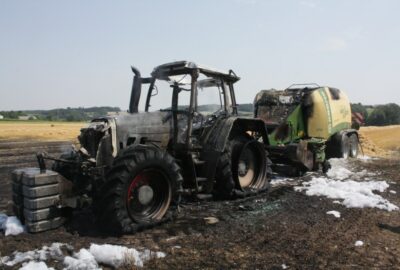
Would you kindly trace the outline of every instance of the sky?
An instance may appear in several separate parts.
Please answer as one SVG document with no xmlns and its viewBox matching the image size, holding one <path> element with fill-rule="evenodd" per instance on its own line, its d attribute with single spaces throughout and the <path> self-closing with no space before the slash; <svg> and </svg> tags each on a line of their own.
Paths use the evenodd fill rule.
<svg viewBox="0 0 400 270">
<path fill-rule="evenodd" d="M 0 110 L 15 110 L 48 109 L 66 107 L 116 106 L 124 110 L 128 108 L 132 79 L 131 64 L 139 68 L 143 76 L 147 76 L 156 65 L 178 60 L 189 60 L 222 70 L 232 69 L 242 78 L 236 85 L 236 98 L 239 103 L 250 103 L 259 90 L 272 88 L 283 89 L 294 83 L 315 83 L 332 86 L 344 90 L 352 102 L 361 102 L 367 104 L 400 103 L 400 0 L 296 0 L 278 1 L 246 0 L 158 1 L 154 0 L 142 1 L 52 1 L 38 0 L 34 1 L 0 0 Z"/>
</svg>

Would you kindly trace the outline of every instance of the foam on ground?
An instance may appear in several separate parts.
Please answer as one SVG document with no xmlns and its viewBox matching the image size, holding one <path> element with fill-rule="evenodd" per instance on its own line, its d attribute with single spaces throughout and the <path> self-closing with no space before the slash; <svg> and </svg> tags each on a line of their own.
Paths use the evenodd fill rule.
<svg viewBox="0 0 400 270">
<path fill-rule="evenodd" d="M 45 261 L 49 259 L 60 260 L 64 257 L 61 247 L 65 246 L 67 247 L 69 246 L 65 244 L 59 243 L 53 243 L 50 247 L 46 246 L 43 246 L 42 249 L 36 249 L 32 251 L 22 252 L 17 251 L 13 252 L 12 256 L 8 256 L 0 258 L 0 265 L 3 264 L 7 266 L 13 266 L 24 262 L 33 261 Z"/>
<path fill-rule="evenodd" d="M 72 256 L 66 256 L 63 261 L 64 266 L 65 266 L 64 270 L 73 270 L 78 269 L 78 270 L 82 269 L 83 270 L 88 269 L 95 270 L 100 269 L 96 260 L 94 256 L 86 249 L 82 249 L 77 253 L 76 253 Z"/>
<path fill-rule="evenodd" d="M 376 173 L 374 173 L 370 172 L 365 169 L 364 169 L 360 171 L 355 170 L 349 163 L 351 161 L 344 159 L 342 159 L 334 158 L 329 160 L 330 164 L 331 164 L 331 168 L 327 173 L 328 178 L 339 180 L 350 179 L 355 180 L 359 180 L 371 178 L 371 177 L 376 176 Z"/>
<path fill-rule="evenodd" d="M 64 247 L 72 251 L 72 247 L 66 244 L 60 243 L 53 243 L 50 247 L 46 246 L 32 251 L 22 252 L 15 251 L 11 256 L 0 257 L 0 266 L 3 265 L 11 267 L 14 267 L 19 264 L 24 264 L 23 267 L 31 267 L 25 269 L 48 269 L 44 261 L 54 260 L 58 261 L 62 261 L 66 270 L 83 270 L 89 269 L 94 270 L 101 269 L 100 264 L 106 265 L 117 269 L 126 265 L 130 266 L 143 267 L 144 263 L 149 260 L 155 258 L 162 258 L 166 256 L 166 254 L 162 252 L 154 252 L 147 249 L 142 251 L 139 251 L 133 248 L 129 248 L 122 246 L 105 244 L 101 245 L 96 244 L 92 244 L 88 250 L 84 248 L 70 256 L 64 256 L 63 252 L 60 248 Z"/>
<path fill-rule="evenodd" d="M 4 231 L 4 233 L 6 236 L 11 235 L 17 235 L 23 233 L 25 230 L 24 226 L 22 226 L 22 225 L 18 218 L 14 216 L 8 216 L 4 214 L 0 213 L 0 231 Z"/>
<path fill-rule="evenodd" d="M 337 218 L 340 218 L 341 216 L 340 212 L 333 210 L 331 211 L 325 212 L 327 213 L 325 214 L 332 215 Z"/>
<path fill-rule="evenodd" d="M 302 187 L 296 187 L 295 190 L 300 191 L 305 190 L 306 194 L 310 196 L 325 196 L 332 199 L 342 199 L 341 204 L 349 208 L 362 208 L 367 207 L 376 208 L 389 211 L 398 210 L 398 207 L 372 191 L 384 192 L 389 186 L 385 181 L 378 181 L 358 182 L 351 180 L 344 181 L 328 179 L 322 177 L 318 178 L 314 178 L 308 182 L 304 182 Z"/>
<path fill-rule="evenodd" d="M 92 244 L 89 249 L 90 253 L 94 256 L 97 262 L 112 266 L 116 269 L 124 263 L 132 264 L 136 266 L 142 267 L 144 262 L 153 258 L 161 258 L 166 256 L 165 253 L 159 252 L 153 252 L 149 250 L 145 250 L 141 252 L 133 248 L 129 248 L 121 246 L 104 244 L 102 245 Z"/>
<path fill-rule="evenodd" d="M 21 270 L 54 270 L 54 268 L 50 267 L 51 268 L 47 267 L 47 265 L 43 262 L 39 262 L 31 261 L 29 262 L 24 264 L 20 269 Z"/>
<path fill-rule="evenodd" d="M 297 179 L 292 177 L 293 178 L 278 176 L 276 176 L 272 178 L 270 183 L 273 187 L 277 186 L 286 185 L 294 184 Z"/>
<path fill-rule="evenodd" d="M 355 242 L 355 246 L 360 247 L 358 246 L 363 246 L 364 244 L 364 242 L 360 240 L 359 240 Z"/>
<path fill-rule="evenodd" d="M 377 181 L 369 180 L 376 176 L 376 174 L 363 170 L 355 172 L 348 160 L 340 159 L 331 159 L 330 161 L 332 168 L 328 171 L 327 176 L 314 177 L 309 181 L 303 182 L 301 187 L 295 187 L 295 190 L 300 191 L 305 191 L 306 195 L 313 196 L 325 196 L 332 199 L 338 200 L 343 205 L 349 208 L 362 208 L 367 207 L 376 208 L 389 211 L 398 210 L 398 207 L 374 192 L 384 192 L 389 186 L 386 181 Z"/>
</svg>

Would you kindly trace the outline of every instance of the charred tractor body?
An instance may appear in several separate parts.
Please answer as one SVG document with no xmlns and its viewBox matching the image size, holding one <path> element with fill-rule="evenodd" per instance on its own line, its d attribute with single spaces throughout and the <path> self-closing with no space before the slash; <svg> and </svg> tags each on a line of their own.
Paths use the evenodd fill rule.
<svg viewBox="0 0 400 270">
<path fill-rule="evenodd" d="M 178 203 L 182 195 L 206 194 L 221 198 L 228 198 L 266 191 L 268 187 L 271 173 L 269 160 L 264 146 L 269 140 L 263 120 L 238 117 L 234 89 L 234 85 L 239 79 L 233 71 L 221 72 L 184 61 L 163 64 L 155 68 L 150 77 L 142 78 L 139 71 L 132 67 L 134 78 L 129 108 L 129 112 L 101 118 L 94 119 L 87 127 L 82 129 L 79 138 L 80 146 L 57 158 L 39 155 L 40 169 L 21 169 L 13 172 L 14 207 L 17 214 L 25 223 L 29 231 L 38 232 L 57 227 L 65 221 L 61 210 L 92 205 L 100 227 L 114 233 L 131 233 L 144 226 L 152 225 L 165 219 L 169 209 Z M 43 158 L 55 160 L 52 170 L 45 170 Z M 144 111 L 139 113 L 139 106 L 144 102 Z M 146 95 L 142 97 L 142 90 L 148 88 Z"/>
<path fill-rule="evenodd" d="M 293 85 L 285 90 L 263 90 L 258 93 L 254 102 L 254 113 L 255 117 L 263 120 L 268 131 L 269 146 L 267 148 L 276 170 L 282 169 L 282 165 L 291 165 L 292 173 L 298 174 L 308 170 L 314 170 L 320 167 L 325 171 L 329 169 L 329 165 L 326 160 L 332 157 L 354 157 L 358 156 L 359 143 L 357 130 L 351 128 L 351 110 L 349 101 L 345 93 L 335 88 L 329 87 L 323 87 L 313 84 L 300 85 Z"/>
</svg>

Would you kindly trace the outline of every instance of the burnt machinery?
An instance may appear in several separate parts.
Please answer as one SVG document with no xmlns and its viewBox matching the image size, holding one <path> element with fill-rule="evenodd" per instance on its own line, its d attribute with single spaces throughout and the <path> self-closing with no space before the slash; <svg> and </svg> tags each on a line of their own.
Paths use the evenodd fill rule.
<svg viewBox="0 0 400 270">
<path fill-rule="evenodd" d="M 233 71 L 223 72 L 186 61 L 180 61 L 157 66 L 149 77 L 142 77 L 138 69 L 132 67 L 134 76 L 129 108 L 128 112 L 94 119 L 81 132 L 79 139 L 80 146 L 65 153 L 60 157 L 51 157 L 45 154 L 38 156 L 40 169 L 30 168 L 16 170 L 13 174 L 14 209 L 18 216 L 26 225 L 30 232 L 39 232 L 60 226 L 65 220 L 64 210 L 92 206 L 99 226 L 112 233 L 131 233 L 141 228 L 161 222 L 168 216 L 168 210 L 177 206 L 182 195 L 210 194 L 218 198 L 229 198 L 248 195 L 268 190 L 271 171 L 270 164 L 264 145 L 269 145 L 269 138 L 263 120 L 238 117 L 234 85 L 240 79 Z M 52 170 L 46 170 L 43 159 L 55 160 Z"/>
<path fill-rule="evenodd" d="M 268 131 L 269 144 L 267 148 L 276 169 L 278 169 L 278 163 L 292 166 L 297 174 L 322 167 L 324 171 L 329 170 L 329 165 L 326 160 L 332 157 L 357 157 L 359 149 L 358 131 L 352 128 L 351 111 L 349 100 L 344 92 L 332 87 L 324 87 L 314 84 L 295 84 L 284 90 L 263 90 L 258 93 L 254 101 L 254 116 L 263 120 Z"/>
</svg>

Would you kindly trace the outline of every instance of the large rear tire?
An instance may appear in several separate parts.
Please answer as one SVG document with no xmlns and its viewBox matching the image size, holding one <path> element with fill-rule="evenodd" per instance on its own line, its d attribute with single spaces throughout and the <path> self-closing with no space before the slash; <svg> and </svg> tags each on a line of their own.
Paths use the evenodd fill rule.
<svg viewBox="0 0 400 270">
<path fill-rule="evenodd" d="M 220 198 L 228 198 L 244 196 L 268 190 L 272 172 L 270 165 L 272 165 L 262 144 L 255 140 L 242 136 L 235 138 L 228 143 L 224 152 L 221 157 L 217 166 L 215 191 L 215 195 Z"/>
<path fill-rule="evenodd" d="M 162 221 L 165 217 L 170 205 L 178 200 L 179 194 L 182 184 L 183 179 L 180 172 L 180 168 L 169 154 L 155 147 L 141 145 L 125 149 L 115 160 L 113 165 L 106 178 L 106 183 L 101 187 L 95 203 L 95 209 L 99 224 L 104 230 L 118 234 L 128 233 L 132 233 L 143 227 L 148 226 Z"/>
</svg>

